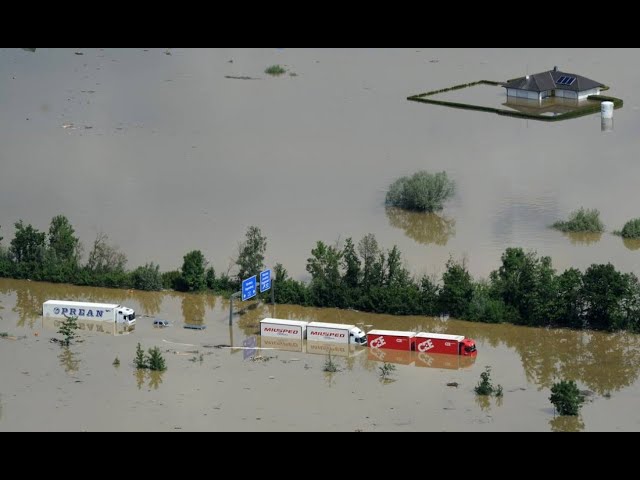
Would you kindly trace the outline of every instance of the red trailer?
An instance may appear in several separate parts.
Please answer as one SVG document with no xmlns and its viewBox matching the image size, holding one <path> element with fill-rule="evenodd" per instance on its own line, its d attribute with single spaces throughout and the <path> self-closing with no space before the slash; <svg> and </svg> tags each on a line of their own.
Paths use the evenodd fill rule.
<svg viewBox="0 0 640 480">
<path fill-rule="evenodd" d="M 475 343 L 472 339 L 468 339 L 461 335 L 456 335 L 421 332 L 415 335 L 415 350 L 419 353 L 439 353 L 469 356 L 476 356 L 477 354 Z"/>
<path fill-rule="evenodd" d="M 415 332 L 383 330 L 372 330 L 367 333 L 367 346 L 371 348 L 380 348 L 400 350 L 405 350 L 409 351 L 414 350 Z"/>
</svg>

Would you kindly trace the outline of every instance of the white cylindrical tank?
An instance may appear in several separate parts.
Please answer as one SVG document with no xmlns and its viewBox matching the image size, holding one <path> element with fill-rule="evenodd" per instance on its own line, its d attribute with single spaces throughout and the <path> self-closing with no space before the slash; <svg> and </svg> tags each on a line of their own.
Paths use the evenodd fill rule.
<svg viewBox="0 0 640 480">
<path fill-rule="evenodd" d="M 604 101 L 602 102 L 601 103 L 601 114 L 603 118 L 612 118 L 613 116 L 614 105 L 613 102 L 609 101 Z"/>
</svg>

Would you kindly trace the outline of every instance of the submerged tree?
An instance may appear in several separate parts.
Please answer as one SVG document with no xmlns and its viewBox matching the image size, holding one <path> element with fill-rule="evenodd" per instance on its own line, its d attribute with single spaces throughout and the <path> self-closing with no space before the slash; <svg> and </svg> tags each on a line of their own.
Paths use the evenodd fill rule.
<svg viewBox="0 0 640 480">
<path fill-rule="evenodd" d="M 45 242 L 47 233 L 39 231 L 30 224 L 25 226 L 21 220 L 15 223 L 15 231 L 14 238 L 10 241 L 9 258 L 15 266 L 14 270 L 16 278 L 32 278 L 37 277 L 39 272 L 41 272 L 46 250 Z"/>
<path fill-rule="evenodd" d="M 75 232 L 68 219 L 62 215 L 57 215 L 51 221 L 49 232 L 49 249 L 57 261 L 67 262 L 75 264 L 79 261 L 81 246 L 79 239 L 75 236 Z"/>
<path fill-rule="evenodd" d="M 182 270 L 182 280 L 188 291 L 200 291 L 205 289 L 206 283 L 205 273 L 206 261 L 203 253 L 199 250 L 194 250 L 184 255 Z"/>
<path fill-rule="evenodd" d="M 90 251 L 87 264 L 87 268 L 94 273 L 102 273 L 119 272 L 124 271 L 127 259 L 124 253 L 120 252 L 117 246 L 107 244 L 108 236 L 105 232 L 98 232 L 91 251 Z"/>
<path fill-rule="evenodd" d="M 258 275 L 260 271 L 264 270 L 264 256 L 267 246 L 267 239 L 262 233 L 259 227 L 254 226 L 250 226 L 246 232 L 245 241 L 239 245 L 239 251 L 236 263 L 238 266 L 238 281 L 240 282 L 245 279 L 254 275 Z"/>
<path fill-rule="evenodd" d="M 596 209 L 584 209 L 582 206 L 581 208 L 572 212 L 571 213 L 567 221 L 557 221 L 551 227 L 565 232 L 604 232 L 605 227 L 599 216 L 599 211 Z"/>
<path fill-rule="evenodd" d="M 75 331 L 78 329 L 77 320 L 78 316 L 72 316 L 70 317 L 65 317 L 65 319 L 60 326 L 58 332 L 59 334 L 63 335 L 64 338 L 62 342 L 65 346 L 69 346 L 72 339 L 76 337 Z"/>
<path fill-rule="evenodd" d="M 556 383 L 550 388 L 552 393 L 549 399 L 560 415 L 577 415 L 584 402 L 584 397 L 573 380 L 563 380 Z"/>
<path fill-rule="evenodd" d="M 163 285 L 162 276 L 159 270 L 159 265 L 155 264 L 152 262 L 136 268 L 131 275 L 133 287 L 139 290 L 152 291 L 157 291 L 162 289 Z"/>
<path fill-rule="evenodd" d="M 425 212 L 430 212 L 441 210 L 445 201 L 455 193 L 455 183 L 447 177 L 446 171 L 440 172 L 435 174 L 431 174 L 425 171 L 420 171 L 409 177 L 405 176 L 398 179 L 391 185 L 386 195 L 386 204 L 392 206 L 399 207 L 404 209 Z"/>
</svg>

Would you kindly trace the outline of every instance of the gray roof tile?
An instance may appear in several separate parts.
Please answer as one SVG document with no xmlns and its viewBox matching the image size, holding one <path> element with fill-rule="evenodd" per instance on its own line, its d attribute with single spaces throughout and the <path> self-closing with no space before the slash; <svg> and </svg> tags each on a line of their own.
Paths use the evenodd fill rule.
<svg viewBox="0 0 640 480">
<path fill-rule="evenodd" d="M 576 74 L 564 72 L 557 70 L 552 70 L 530 75 L 528 77 L 521 77 L 502 84 L 503 87 L 517 89 L 539 92 L 555 89 L 569 90 L 574 91 L 583 91 L 604 86 L 603 84 Z M 571 85 L 560 85 L 556 83 L 561 76 L 568 76 L 575 77 L 576 81 Z"/>
</svg>

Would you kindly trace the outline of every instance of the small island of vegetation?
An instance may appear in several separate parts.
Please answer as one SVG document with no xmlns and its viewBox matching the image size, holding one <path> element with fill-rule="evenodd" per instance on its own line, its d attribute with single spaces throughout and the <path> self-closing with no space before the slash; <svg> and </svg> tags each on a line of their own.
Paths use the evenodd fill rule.
<svg viewBox="0 0 640 480">
<path fill-rule="evenodd" d="M 564 232 L 599 233 L 604 231 L 605 227 L 599 217 L 599 211 L 596 209 L 585 209 L 581 207 L 580 209 L 572 212 L 567 221 L 559 221 L 554 223 L 551 227 Z"/>
<path fill-rule="evenodd" d="M 617 235 L 621 236 L 626 239 L 640 239 L 640 218 L 638 218 L 627 221 L 621 231 L 614 231 L 613 233 Z"/>
<path fill-rule="evenodd" d="M 432 174 L 426 171 L 420 171 L 410 176 L 406 176 L 399 178 L 392 183 L 386 195 L 386 204 L 390 206 L 402 208 L 406 210 L 424 212 L 433 212 L 443 209 L 443 203 L 455 193 L 455 184 L 452 180 L 448 178 L 445 171 Z"/>
<path fill-rule="evenodd" d="M 265 73 L 269 75 L 276 76 L 282 75 L 282 74 L 286 73 L 286 69 L 281 66 L 282 65 L 275 65 L 269 66 L 269 67 L 265 69 Z"/>
</svg>

